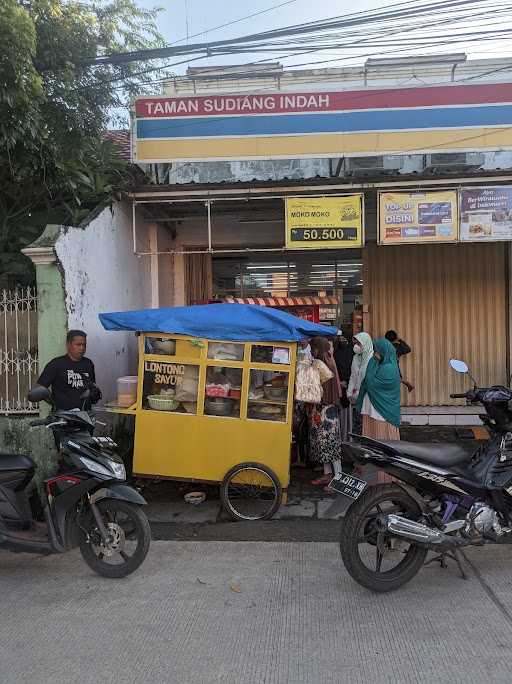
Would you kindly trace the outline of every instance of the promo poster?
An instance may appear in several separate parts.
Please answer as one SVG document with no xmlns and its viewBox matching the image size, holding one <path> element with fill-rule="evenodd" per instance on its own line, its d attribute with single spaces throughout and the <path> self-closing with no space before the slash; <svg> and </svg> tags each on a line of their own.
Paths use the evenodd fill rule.
<svg viewBox="0 0 512 684">
<path fill-rule="evenodd" d="M 458 226 L 457 195 L 456 191 L 447 191 L 411 192 L 384 192 L 379 194 L 379 244 L 396 244 L 439 243 L 456 242 L 458 238 Z"/>
</svg>

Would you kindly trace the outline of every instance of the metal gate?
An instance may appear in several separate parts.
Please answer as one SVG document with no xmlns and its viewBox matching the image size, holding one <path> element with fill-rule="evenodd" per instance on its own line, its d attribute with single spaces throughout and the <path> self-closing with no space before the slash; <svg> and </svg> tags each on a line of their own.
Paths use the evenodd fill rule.
<svg viewBox="0 0 512 684">
<path fill-rule="evenodd" d="M 37 407 L 31 405 L 27 399 L 27 393 L 37 378 L 38 372 L 37 319 L 37 296 L 35 288 L 24 288 L 13 290 L 0 290 L 0 414 L 6 415 L 11 414 L 37 413 Z"/>
</svg>

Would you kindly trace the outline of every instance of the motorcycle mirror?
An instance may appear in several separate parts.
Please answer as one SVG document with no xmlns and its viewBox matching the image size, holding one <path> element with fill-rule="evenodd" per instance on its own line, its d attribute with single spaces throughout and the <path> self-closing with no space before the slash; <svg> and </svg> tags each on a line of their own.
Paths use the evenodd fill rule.
<svg viewBox="0 0 512 684">
<path fill-rule="evenodd" d="M 468 374 L 469 372 L 469 367 L 464 361 L 456 359 L 451 359 L 449 362 L 450 367 L 455 371 L 458 373 L 464 374 Z"/>
<path fill-rule="evenodd" d="M 28 396 L 28 400 L 32 403 L 38 403 L 42 401 L 49 401 L 51 397 L 51 393 L 49 389 L 41 385 L 37 385 L 30 389 Z"/>
</svg>

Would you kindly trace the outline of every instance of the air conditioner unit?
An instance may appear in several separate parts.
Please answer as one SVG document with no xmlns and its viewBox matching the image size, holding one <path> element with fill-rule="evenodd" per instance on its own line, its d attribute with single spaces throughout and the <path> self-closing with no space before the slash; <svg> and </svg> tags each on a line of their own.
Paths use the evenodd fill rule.
<svg viewBox="0 0 512 684">
<path fill-rule="evenodd" d="M 458 172 L 470 169 L 479 169 L 484 163 L 485 158 L 483 153 L 477 152 L 457 152 L 455 153 L 434 153 L 425 155 L 425 169 L 434 173 Z"/>
<path fill-rule="evenodd" d="M 344 175 L 349 176 L 365 176 L 388 175 L 392 175 L 402 168 L 404 161 L 402 157 L 396 156 L 372 156 L 370 157 L 361 157 L 345 158 L 344 169 Z"/>
</svg>

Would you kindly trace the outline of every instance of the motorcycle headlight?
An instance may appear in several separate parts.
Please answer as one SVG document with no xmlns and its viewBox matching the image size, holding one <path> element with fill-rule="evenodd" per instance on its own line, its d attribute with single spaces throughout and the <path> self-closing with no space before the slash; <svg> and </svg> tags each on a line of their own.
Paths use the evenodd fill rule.
<svg viewBox="0 0 512 684">
<path fill-rule="evenodd" d="M 109 461 L 109 467 L 107 467 L 94 460 L 84 456 L 80 456 L 80 460 L 84 467 L 91 472 L 93 472 L 110 478 L 114 477 L 115 479 L 124 480 L 126 479 L 126 473 L 124 464 L 113 461 Z"/>
<path fill-rule="evenodd" d="M 126 470 L 124 465 L 125 464 L 113 461 L 110 464 L 114 473 L 116 478 L 120 480 L 125 480 L 126 478 Z"/>
</svg>

